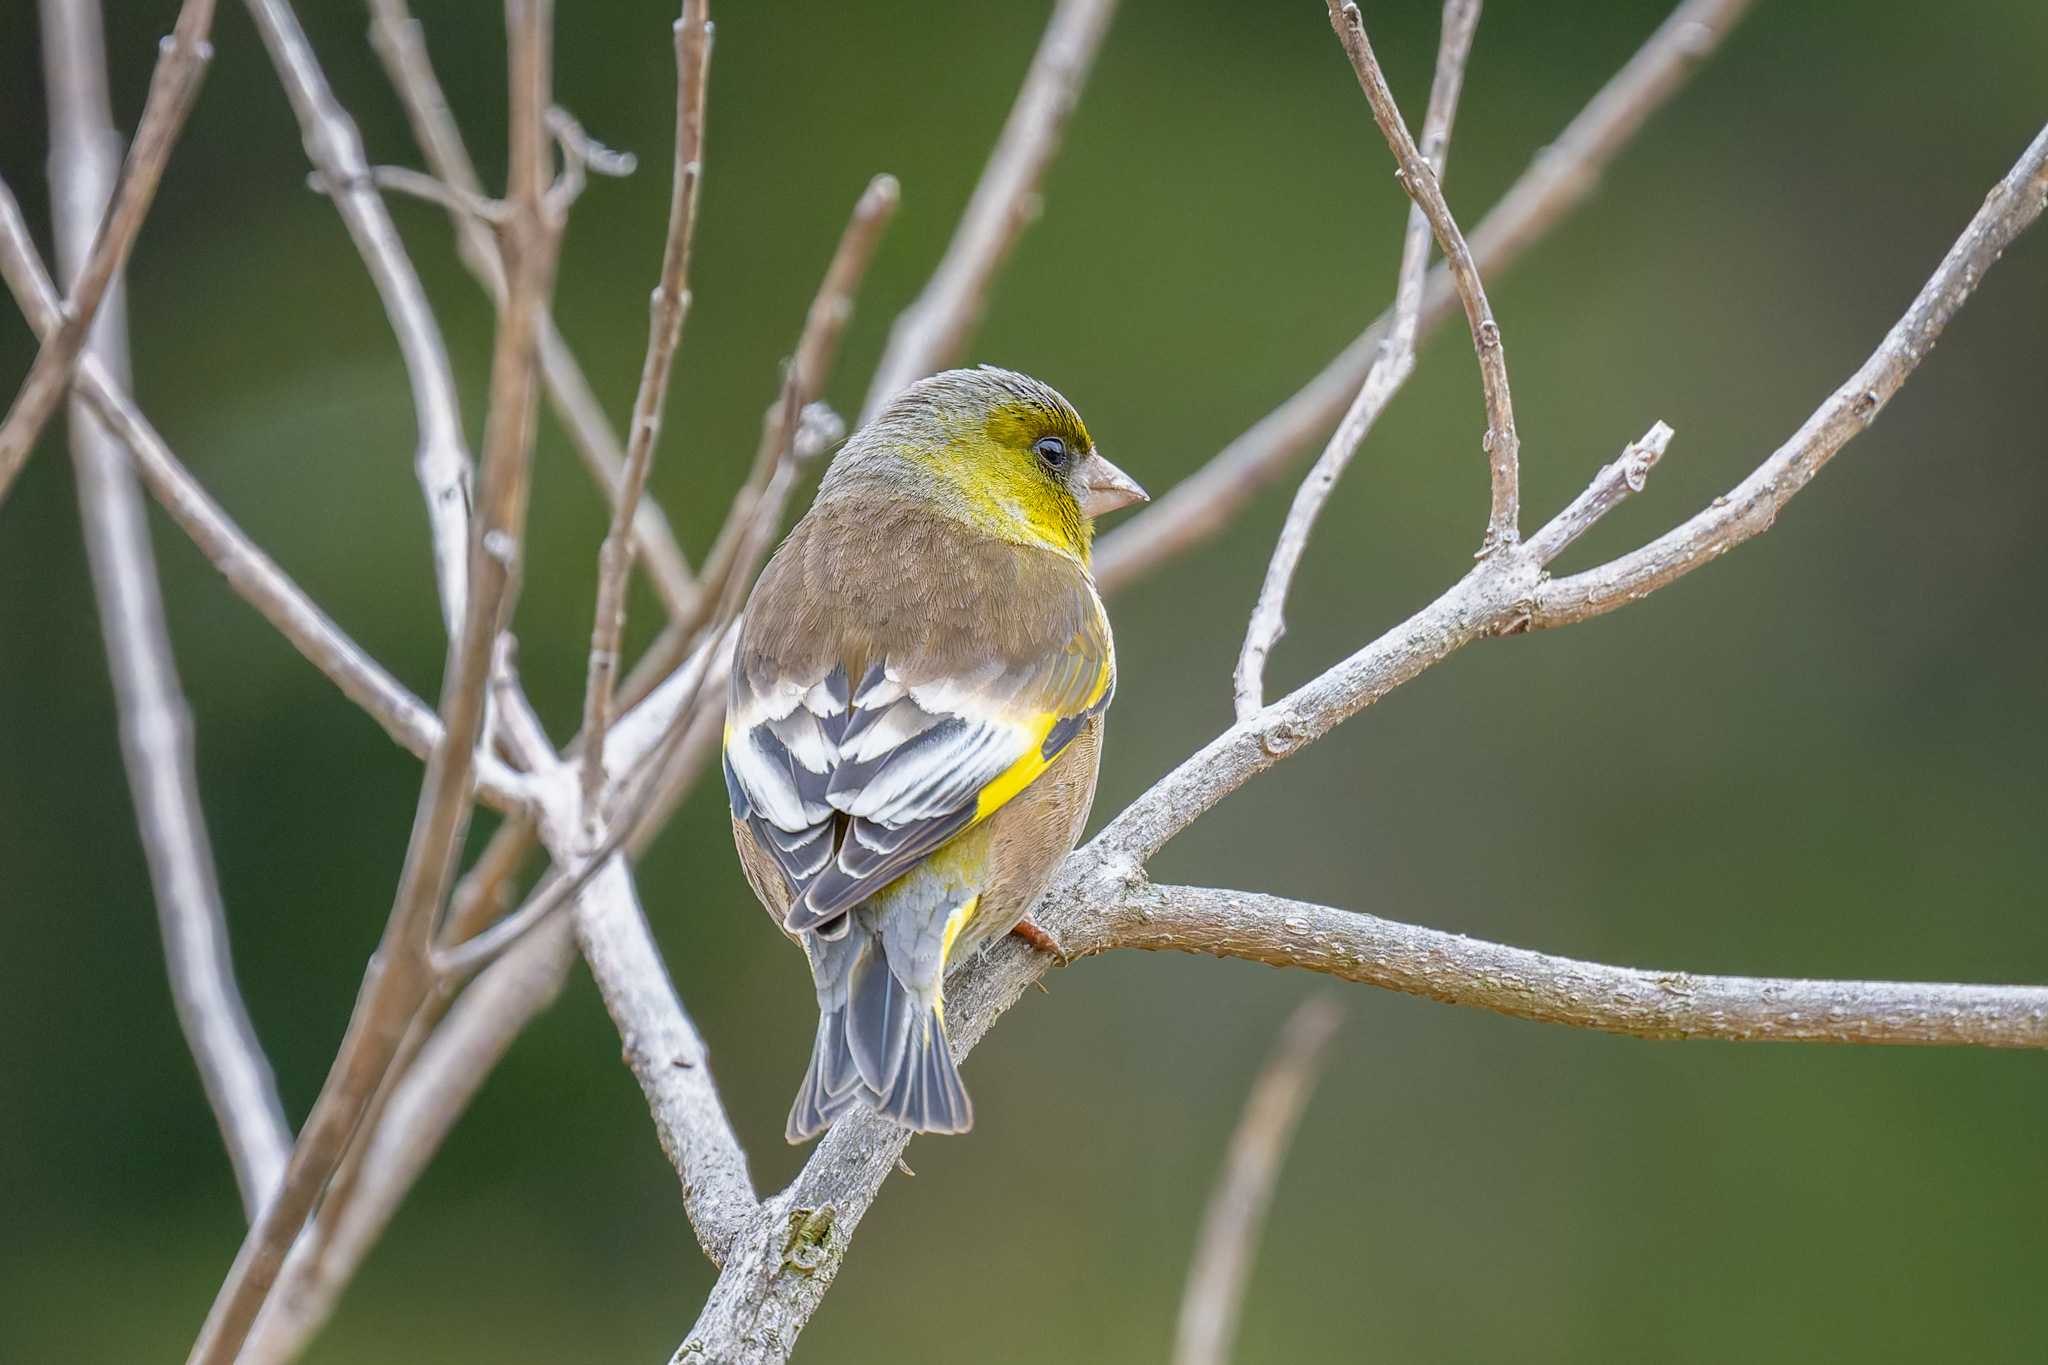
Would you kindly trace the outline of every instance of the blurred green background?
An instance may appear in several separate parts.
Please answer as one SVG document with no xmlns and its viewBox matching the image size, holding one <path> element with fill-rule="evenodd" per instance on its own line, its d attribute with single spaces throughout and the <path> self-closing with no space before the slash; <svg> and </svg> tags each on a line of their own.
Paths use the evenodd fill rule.
<svg viewBox="0 0 2048 1365">
<path fill-rule="evenodd" d="M 1241 963 L 1123 954 L 1060 972 L 972 1057 L 976 1133 L 914 1144 L 800 1348 L 809 1361 L 1162 1359 L 1204 1197 L 1247 1085 L 1286 1011 L 1309 992 L 1341 988 L 1349 1019 L 1281 1182 L 1242 1324 L 1242 1360 L 2039 1359 L 2048 1330 L 2048 1072 L 2037 1055 L 1647 1043 L 1527 1024 Z M 1641 606 L 1574 630 L 1475 646 L 1226 804 L 1157 861 L 1159 877 L 1268 889 L 1567 954 L 1695 971 L 2027 982 L 2048 980 L 2044 813 L 2048 442 L 2036 412 L 2048 349 L 2048 235 L 2022 240 L 1885 417 L 1761 541 Z M 1622 158 L 1595 199 L 1492 287 L 1513 360 L 1532 526 L 1656 417 L 1680 433 L 1665 467 L 1571 562 L 1626 549 L 1732 485 L 1864 357 L 2048 113 L 2048 8 L 1991 0 L 1928 8 L 1784 3 L 1760 8 Z M 233 1185 L 170 1009 L 149 887 L 133 830 L 64 451 L 48 440 L 0 516 L 0 1359 L 25 1362 L 179 1358 L 242 1232 Z M 1170 485 L 1318 368 L 1389 297 L 1404 201 L 1318 4 L 1131 1 L 1119 15 L 1045 197 L 970 351 L 1062 386 L 1118 461 L 1156 490 Z M 308 190 L 295 127 L 242 8 L 223 5 L 214 67 L 134 259 L 134 361 L 143 405 L 201 479 L 350 632 L 424 696 L 441 660 L 403 374 L 377 302 L 331 208 Z M 698 554 L 714 530 L 845 211 L 870 173 L 899 175 L 905 205 L 868 284 L 831 396 L 853 411 L 888 324 L 941 251 L 1035 43 L 1046 6 L 723 6 L 714 67 L 697 288 L 654 488 Z M 660 1360 L 684 1334 L 710 1281 L 608 1020 L 580 969 L 561 1003 L 513 1049 L 308 1357 L 316 1362 Z M 397 876 L 419 769 L 288 649 L 159 517 L 155 529 L 243 987 L 295 1118 L 324 1075 Z M 1447 327 L 1339 490 L 1301 574 L 1271 681 L 1289 686 L 1421 604 L 1466 566 L 1483 521 L 1482 413 L 1468 344 Z M 796 1169 L 779 1131 L 813 1028 L 807 975 L 748 901 L 711 782 L 644 863 L 643 896 L 765 1187 Z M 643 154 L 640 175 L 591 187 L 567 240 L 557 311 L 615 417 L 630 405 L 664 222 L 673 78 L 665 5 L 562 6 L 559 94 L 598 137 Z M 1097 822 L 1228 720 L 1230 663 L 1288 492 L 1280 488 L 1223 537 L 1115 601 L 1123 673 Z M 1498 4 L 1480 27 L 1448 187 L 1468 225 L 1657 23 L 1663 3 Z M 543 430 L 520 633 L 529 685 L 557 737 L 574 728 L 601 508 L 557 431 Z M 503 44 L 495 6 L 420 7 L 455 108 L 488 170 L 502 165 Z M 46 142 L 34 5 L 0 5 L 0 169 L 44 231 Z M 393 206 L 443 316 L 477 434 L 491 325 L 435 210 Z M 303 14 L 375 161 L 418 163 L 351 3 Z M 1398 93 L 1418 117 L 1435 45 L 1436 5 L 1416 1 L 1368 14 Z M 118 117 L 131 128 L 171 0 L 118 0 L 109 22 Z M 0 375 L 11 390 L 33 353 L 13 315 L 0 325 Z"/>
</svg>

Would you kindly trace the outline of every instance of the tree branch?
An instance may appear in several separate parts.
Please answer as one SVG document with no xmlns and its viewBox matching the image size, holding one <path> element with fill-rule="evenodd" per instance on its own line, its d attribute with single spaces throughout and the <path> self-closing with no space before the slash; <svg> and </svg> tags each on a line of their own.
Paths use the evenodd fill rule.
<svg viewBox="0 0 2048 1365">
<path fill-rule="evenodd" d="M 1437 600 L 1293 693 L 1238 722 L 1160 779 L 1064 864 L 1031 916 L 1072 957 L 1128 946 L 1211 952 L 1298 967 L 1524 1017 L 1641 1036 L 2048 1048 L 2048 987 L 1809 981 L 1660 973 L 1577 962 L 1275 897 L 1149 884 L 1143 866 L 1160 848 L 1229 793 L 1473 640 L 1518 629 L 1532 612 L 1542 571 L 1528 546 L 1510 546 L 1482 560 Z M 790 1188 L 772 1199 L 735 1245 L 695 1326 L 672 1361 L 770 1362 L 784 1359 L 835 1277 L 853 1232 L 910 1139 L 908 1133 L 864 1110 L 836 1122 Z M 948 1026 L 956 1059 L 966 1057 L 991 1024 L 1057 961 L 1008 936 L 992 943 L 948 985 Z M 1987 201 L 1935 278 L 1973 269 L 1972 282 L 2042 209 L 2045 134 Z M 1944 291 L 1945 307 L 1912 313 L 1923 345 L 1964 300 Z"/>
<path fill-rule="evenodd" d="M 1008 118 L 945 253 L 922 294 L 897 318 L 868 390 L 860 421 L 868 422 L 896 392 L 956 358 L 980 318 L 992 280 L 1039 207 L 1038 186 L 1054 155 L 1115 9 L 1115 0 L 1059 0 Z"/>
<path fill-rule="evenodd" d="M 224 1365 L 237 1355 L 293 1245 L 435 981 L 429 960 L 430 939 L 468 823 L 473 764 L 483 719 L 491 650 L 508 620 L 516 593 L 534 423 L 537 318 L 552 284 L 559 227 L 547 200 L 551 6 L 548 0 L 508 0 L 510 166 L 506 239 L 508 295 L 494 350 L 482 469 L 469 557 L 466 609 L 450 645 L 441 698 L 442 739 L 429 758 L 392 912 L 339 1052 L 295 1146 L 280 1193 L 251 1228 L 193 1348 L 192 1364 Z"/>
<path fill-rule="evenodd" d="M 1519 540 L 1519 446 L 1500 328 L 1495 320 L 1474 257 L 1443 196 L 1436 172 L 1410 136 L 1370 45 L 1357 5 L 1349 0 L 1328 0 L 1331 22 L 1371 106 L 1375 118 L 1399 166 L 1397 179 L 1428 219 L 1464 309 L 1478 361 L 1488 421 L 1483 447 L 1489 458 L 1491 477 L 1490 511 L 1481 556 L 1512 546 Z"/>
<path fill-rule="evenodd" d="M 1871 355 L 1786 442 L 1731 491 L 1665 535 L 1605 565 L 1540 585 L 1528 625 L 1547 629 L 1591 618 L 1659 589 L 1771 527 L 1781 509 L 1854 437 L 1863 432 L 1936 344 L 1947 325 L 2012 241 L 2048 208 L 2048 127 L 2043 128 L 2008 175 L 1999 183 L 1904 314 Z"/>
<path fill-rule="evenodd" d="M 1292 1012 L 1251 1090 L 1206 1212 L 1182 1301 L 1174 1357 L 1175 1365 L 1226 1365 L 1273 1189 L 1321 1070 L 1323 1055 L 1342 1021 L 1343 1010 L 1331 997 L 1316 995 Z"/>
<path fill-rule="evenodd" d="M 1470 235 L 1473 258 L 1481 270 L 1494 276 L 1514 263 L 1526 248 L 1591 196 L 1608 164 L 1709 55 L 1746 11 L 1753 0 L 1685 0 L 1519 178 Z M 1390 308 L 1295 394 L 1226 446 L 1199 469 L 1102 539 L 1094 555 L 1097 583 L 1108 593 L 1212 537 L 1342 414 L 1370 372 L 1392 323 Z M 1425 338 L 1459 306 L 1447 268 L 1441 264 L 1430 273 L 1424 292 L 1419 335 Z"/>
<path fill-rule="evenodd" d="M 39 352 L 0 429 L 0 500 L 25 461 L 71 383 L 72 373 L 100 308 L 121 273 L 140 230 L 212 54 L 208 38 L 214 13 L 214 0 L 184 0 L 171 35 L 163 42 L 128 158 L 89 248 L 83 255 L 62 308 L 62 322 L 42 337 Z"/>
<path fill-rule="evenodd" d="M 247 0 L 247 5 L 299 121 L 305 149 L 363 259 L 395 333 L 412 388 L 418 433 L 414 467 L 427 505 L 440 607 L 450 637 L 459 633 L 466 609 L 471 459 L 462 429 L 459 404 L 444 342 L 417 275 L 374 184 L 356 125 L 338 102 L 287 0 Z"/>
<path fill-rule="evenodd" d="M 421 26 L 411 15 L 404 0 L 370 0 L 372 44 L 404 106 L 416 141 L 435 177 L 466 202 L 485 200 L 484 190 L 429 59 Z M 620 441 L 577 360 L 549 314 L 541 319 L 541 368 L 552 409 L 610 506 L 617 506 L 622 486 L 625 458 Z M 632 519 L 639 561 L 671 617 L 694 611 L 698 596 L 685 556 L 660 505 L 643 496 Z M 460 259 L 499 308 L 504 302 L 504 272 L 495 238 L 467 212 L 450 214 Z"/>
<path fill-rule="evenodd" d="M 605 780 L 604 745 L 625 622 L 627 583 L 633 556 L 631 530 L 651 466 L 674 357 L 689 304 L 687 272 L 702 170 L 705 87 L 712 40 L 707 0 L 687 1 L 674 27 L 678 79 L 676 148 L 668 226 L 659 280 L 650 300 L 650 333 L 633 414 L 630 443 L 608 534 L 600 549 L 597 596 L 587 670 L 583 725 L 582 788 L 587 822 L 594 824 Z"/>
<path fill-rule="evenodd" d="M 176 671 L 141 491 L 118 442 L 75 397 L 68 426 L 85 539 L 119 716 L 124 760 L 154 891 L 174 1006 L 226 1147 L 247 1216 L 253 1217 L 282 1175 L 291 1138 L 273 1076 L 236 984 L 224 908 L 198 790 L 191 714 Z M 121 139 L 112 122 L 100 7 L 94 0 L 44 0 L 41 6 L 52 151 L 50 166 L 58 261 L 68 276 L 81 278 L 93 249 L 96 224 L 105 221 L 121 160 Z M 85 348 L 113 375 L 128 375 L 125 286 L 116 270 Z"/>
<path fill-rule="evenodd" d="M 439 744 L 443 730 L 437 715 L 362 650 L 269 558 L 204 490 L 137 409 L 104 364 L 88 351 L 80 360 L 75 392 L 128 452 L 149 491 L 194 542 L 236 594 L 250 604 L 306 658 L 403 747 L 423 759 Z M 0 181 L 0 274 L 38 335 L 58 325 L 60 301 L 36 251 L 16 199 Z M 476 766 L 477 793 L 492 805 L 507 812 L 523 811 L 529 799 L 522 779 L 489 754 L 479 754 Z"/>
<path fill-rule="evenodd" d="M 1394 394 L 1411 373 L 1432 226 L 1419 204 L 1410 204 L 1398 272 L 1392 326 L 1364 383 L 1297 492 L 1272 554 L 1234 673 L 1234 706 L 1240 720 L 1264 705 L 1265 662 L 1284 631 L 1284 608 L 1289 589 L 1309 537 L 1332 489 Z M 1440 178 L 1443 172 L 1452 122 L 1480 9 L 1479 0 L 1446 0 L 1437 63 L 1424 125 L 1422 154 Z"/>
</svg>

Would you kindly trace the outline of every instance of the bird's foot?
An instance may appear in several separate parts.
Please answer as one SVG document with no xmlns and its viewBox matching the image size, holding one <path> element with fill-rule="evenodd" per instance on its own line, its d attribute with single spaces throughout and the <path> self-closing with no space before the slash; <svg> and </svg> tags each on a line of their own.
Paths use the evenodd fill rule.
<svg viewBox="0 0 2048 1365">
<path fill-rule="evenodd" d="M 1057 939 L 1040 925 L 1028 913 L 1009 931 L 1035 949 L 1053 956 L 1063 967 L 1072 960 Z"/>
</svg>

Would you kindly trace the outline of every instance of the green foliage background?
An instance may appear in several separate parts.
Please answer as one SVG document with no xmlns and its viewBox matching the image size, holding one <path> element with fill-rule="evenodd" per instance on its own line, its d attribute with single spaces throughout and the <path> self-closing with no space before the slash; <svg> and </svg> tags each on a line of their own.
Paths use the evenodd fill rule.
<svg viewBox="0 0 2048 1365">
<path fill-rule="evenodd" d="M 2018 245 L 1903 395 L 1763 540 L 1645 604 L 1588 627 L 1474 647 L 1226 804 L 1159 860 L 1161 877 L 1270 889 L 1567 954 L 1700 971 L 2038 982 L 2048 978 L 2043 724 L 2048 237 Z M 1281 1184 L 1242 1327 L 1242 1360 L 2038 1359 L 2042 1338 L 2048 1076 L 2038 1055 L 1640 1043 L 1348 989 L 1349 1021 Z M 1622 159 L 1594 201 L 1493 287 L 1514 367 L 1532 525 L 1657 417 L 1680 433 L 1665 467 L 1572 561 L 1625 549 L 1735 482 L 1865 355 L 2044 117 L 2048 9 L 2002 1 L 1875 7 L 1767 3 Z M 176 1359 L 241 1235 L 234 1190 L 170 1010 L 61 447 L 47 442 L 0 515 L 0 1359 Z M 1389 296 L 1404 202 L 1318 5 L 1130 0 L 971 355 L 1033 371 L 1069 392 L 1115 459 L 1156 489 L 1169 486 L 1318 367 Z M 1323 982 L 1240 963 L 1124 954 L 1059 973 L 971 1059 L 978 1131 L 915 1144 L 801 1348 L 810 1361 L 1160 1359 L 1205 1191 L 1255 1065 L 1291 1004 Z M 147 410 L 212 491 L 363 644 L 429 697 L 441 662 L 405 386 L 383 318 L 333 212 L 307 188 L 295 129 L 245 15 L 223 5 L 212 71 L 132 271 L 137 381 Z M 871 172 L 894 171 L 906 191 L 831 393 L 851 411 L 891 318 L 939 253 L 1026 64 L 1046 6 L 725 5 L 719 15 L 697 294 L 654 486 L 698 553 L 711 535 L 844 213 Z M 659 1360 L 680 1339 L 710 1281 L 609 1025 L 581 972 L 560 1005 L 514 1049 L 353 1288 L 314 1362 Z M 286 648 L 161 519 L 155 528 L 243 985 L 295 1116 L 323 1076 L 396 878 L 419 770 Z M 1290 685 L 1414 608 L 1463 569 L 1483 524 L 1480 401 L 1466 341 L 1447 328 L 1337 494 L 1302 573 L 1272 681 Z M 746 900 L 712 782 L 645 863 L 648 908 L 766 1186 L 796 1169 L 778 1134 L 812 1025 L 806 974 Z M 560 95 L 600 138 L 643 153 L 641 175 L 592 187 L 571 226 L 558 312 L 615 415 L 630 403 L 663 224 L 672 73 L 663 5 L 562 6 Z M 1228 718 L 1228 670 L 1287 492 L 1265 495 L 1231 533 L 1116 601 L 1123 676 L 1098 806 L 1108 814 Z M 1480 28 L 1448 188 L 1469 224 L 1661 17 L 1662 2 L 1495 5 Z M 521 635 L 531 689 L 558 735 L 574 727 L 600 509 L 556 431 L 543 432 Z M 502 42 L 494 6 L 421 5 L 452 100 L 487 168 L 502 163 Z M 42 226 L 45 143 L 34 6 L 0 5 L 0 168 Z M 351 4 L 303 4 L 306 22 L 376 161 L 417 161 Z M 479 425 L 491 321 L 433 210 L 398 204 Z M 1420 111 L 1437 7 L 1415 0 L 1368 14 L 1400 96 Z M 109 5 L 119 117 L 131 126 L 170 0 Z M 9 387 L 32 353 L 10 312 L 0 349 Z"/>
</svg>

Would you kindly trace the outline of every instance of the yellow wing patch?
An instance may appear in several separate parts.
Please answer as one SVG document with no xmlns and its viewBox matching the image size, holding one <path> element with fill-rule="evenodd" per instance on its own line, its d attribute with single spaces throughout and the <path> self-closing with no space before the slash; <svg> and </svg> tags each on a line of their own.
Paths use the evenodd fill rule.
<svg viewBox="0 0 2048 1365">
<path fill-rule="evenodd" d="M 1044 753 L 1044 742 L 1055 726 L 1066 717 L 1048 711 L 1035 717 L 1031 732 L 1031 747 L 1010 767 L 979 791 L 974 825 L 986 819 L 1039 777 L 1064 748 L 1049 756 Z M 1094 687 L 1078 713 L 1084 713 L 1101 702 L 1114 676 L 1114 659 L 1105 660 Z"/>
</svg>

